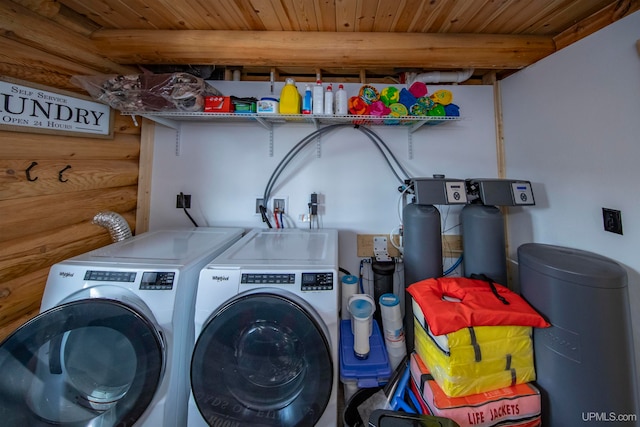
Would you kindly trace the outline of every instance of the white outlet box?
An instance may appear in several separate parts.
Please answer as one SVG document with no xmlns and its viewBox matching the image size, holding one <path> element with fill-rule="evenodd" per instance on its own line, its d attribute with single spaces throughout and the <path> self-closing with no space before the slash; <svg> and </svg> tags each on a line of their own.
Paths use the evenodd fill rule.
<svg viewBox="0 0 640 427">
<path fill-rule="evenodd" d="M 254 200 L 255 200 L 255 208 L 254 214 L 257 215 L 261 215 L 259 208 L 260 205 L 263 204 L 263 197 L 261 196 L 255 196 Z"/>
<path fill-rule="evenodd" d="M 281 212 L 285 214 L 289 214 L 288 197 L 286 196 L 275 196 L 271 198 L 270 202 L 271 212 L 275 212 L 277 207 L 279 212 Z"/>
</svg>

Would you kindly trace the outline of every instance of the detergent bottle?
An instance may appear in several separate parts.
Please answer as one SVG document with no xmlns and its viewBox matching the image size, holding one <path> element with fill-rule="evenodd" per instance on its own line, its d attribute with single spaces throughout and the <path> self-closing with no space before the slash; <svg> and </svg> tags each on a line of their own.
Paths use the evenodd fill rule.
<svg viewBox="0 0 640 427">
<path fill-rule="evenodd" d="M 305 88 L 305 92 L 304 97 L 302 101 L 302 114 L 312 114 L 312 106 L 313 98 L 311 86 L 307 84 Z"/>
<path fill-rule="evenodd" d="M 296 86 L 294 78 L 287 78 L 283 87 L 280 95 L 279 110 L 280 114 L 300 114 L 301 102 L 300 95 Z"/>
<path fill-rule="evenodd" d="M 332 86 L 333 85 L 329 84 L 324 95 L 324 114 L 331 115 L 335 114 L 334 113 L 334 95 L 332 90 Z"/>
<path fill-rule="evenodd" d="M 324 114 L 324 91 L 321 80 L 317 80 L 316 84 L 313 88 L 313 93 L 312 108 L 313 114 Z"/>
<path fill-rule="evenodd" d="M 342 84 L 340 84 L 338 90 L 335 95 L 335 115 L 346 115 L 349 113 L 348 108 L 348 101 L 347 94 Z"/>
</svg>

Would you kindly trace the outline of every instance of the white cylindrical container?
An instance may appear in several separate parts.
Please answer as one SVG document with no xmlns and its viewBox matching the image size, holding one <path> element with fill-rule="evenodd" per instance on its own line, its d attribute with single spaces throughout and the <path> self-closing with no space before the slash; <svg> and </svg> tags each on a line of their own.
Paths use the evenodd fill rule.
<svg viewBox="0 0 640 427">
<path fill-rule="evenodd" d="M 394 371 L 406 356 L 406 346 L 404 341 L 399 345 L 391 344 L 387 343 L 386 346 L 387 353 L 392 371 Z"/>
<path fill-rule="evenodd" d="M 358 292 L 358 277 L 353 275 L 344 275 L 341 280 L 341 320 L 347 320 L 351 318 L 348 307 L 349 298 Z"/>
<path fill-rule="evenodd" d="M 348 99 L 347 94 L 342 84 L 340 84 L 337 91 L 335 95 L 335 115 L 348 115 Z"/>
<path fill-rule="evenodd" d="M 402 315 L 400 305 L 400 299 L 394 293 L 387 293 L 380 296 L 379 301 L 385 341 L 387 351 L 391 365 L 394 370 L 402 360 L 406 354 L 405 336 Z"/>
<path fill-rule="evenodd" d="M 324 91 L 321 80 L 317 80 L 316 84 L 313 88 L 313 95 L 312 110 L 313 114 L 317 114 L 320 115 L 324 114 Z"/>
<path fill-rule="evenodd" d="M 324 114 L 329 115 L 333 115 L 334 113 L 334 95 L 333 93 L 331 84 L 329 84 L 326 91 L 324 95 Z"/>
<path fill-rule="evenodd" d="M 403 322 L 400 306 L 400 299 L 394 293 L 385 293 L 379 297 L 379 302 L 381 313 L 383 333 L 386 342 L 404 342 L 405 338 Z"/>
<path fill-rule="evenodd" d="M 354 353 L 357 359 L 364 359 L 368 358 L 370 350 L 370 338 L 372 331 L 373 314 L 375 311 L 375 302 L 368 294 L 356 294 L 349 298 L 348 307 L 352 317 L 351 322 L 352 330 L 354 337 Z"/>
</svg>

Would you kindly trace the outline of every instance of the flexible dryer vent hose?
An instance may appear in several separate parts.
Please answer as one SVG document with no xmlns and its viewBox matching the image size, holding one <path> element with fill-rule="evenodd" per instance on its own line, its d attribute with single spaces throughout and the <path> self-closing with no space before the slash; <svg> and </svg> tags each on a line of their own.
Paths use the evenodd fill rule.
<svg viewBox="0 0 640 427">
<path fill-rule="evenodd" d="M 108 229 L 113 242 L 118 242 L 132 237 L 132 233 L 128 223 L 121 215 L 115 212 L 107 211 L 100 212 L 94 216 L 92 223 Z"/>
</svg>

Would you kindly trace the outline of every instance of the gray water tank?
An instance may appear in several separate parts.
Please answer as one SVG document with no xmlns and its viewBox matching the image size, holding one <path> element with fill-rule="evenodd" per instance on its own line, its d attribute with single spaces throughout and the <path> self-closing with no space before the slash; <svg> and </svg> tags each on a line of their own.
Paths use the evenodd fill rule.
<svg viewBox="0 0 640 427">
<path fill-rule="evenodd" d="M 626 271 L 615 261 L 590 252 L 557 246 L 530 243 L 519 246 L 518 253 L 520 288 L 523 297 L 553 325 L 549 328 L 534 328 L 534 347 L 537 384 L 541 390 L 543 427 L 636 425 L 637 397 L 635 367 Z"/>
<path fill-rule="evenodd" d="M 405 289 L 414 283 L 430 278 L 443 276 L 442 252 L 441 219 L 439 210 L 435 206 L 412 203 L 405 206 L 403 210 L 403 244 L 404 248 L 403 255 Z M 404 323 L 407 351 L 407 355 L 413 350 L 414 336 L 413 310 L 409 293 L 405 291 L 405 308 Z"/>
<path fill-rule="evenodd" d="M 494 206 L 474 205 L 466 205 L 462 210 L 460 216 L 462 232 L 462 245 L 464 249 L 463 275 L 470 278 L 472 274 L 484 274 L 497 283 L 507 286 L 507 275 L 504 221 L 504 217 L 500 209 Z"/>
</svg>

